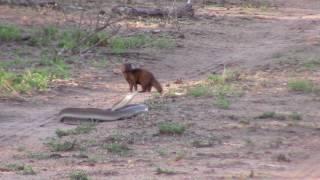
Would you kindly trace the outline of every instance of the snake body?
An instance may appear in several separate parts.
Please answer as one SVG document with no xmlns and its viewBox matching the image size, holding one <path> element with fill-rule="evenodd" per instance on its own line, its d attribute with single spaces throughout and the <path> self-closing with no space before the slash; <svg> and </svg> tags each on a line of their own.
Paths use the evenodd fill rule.
<svg viewBox="0 0 320 180">
<path fill-rule="evenodd" d="M 76 120 L 81 121 L 85 120 L 100 121 L 113 121 L 128 118 L 143 112 L 147 112 L 148 111 L 148 107 L 146 105 L 142 104 L 131 104 L 118 109 L 114 111 L 110 109 L 104 109 L 106 110 L 95 108 L 66 108 L 59 112 L 59 120 L 62 122 L 66 122 L 69 120 Z"/>
<path fill-rule="evenodd" d="M 73 124 L 78 123 L 84 121 L 92 121 L 96 122 L 113 121 L 127 118 L 131 117 L 140 113 L 146 112 L 148 111 L 148 107 L 144 104 L 133 104 L 127 105 L 133 98 L 137 93 L 133 93 L 127 95 L 120 101 L 113 105 L 112 108 L 108 109 L 90 108 L 66 108 L 60 111 L 59 116 L 59 121 L 63 122 L 67 124 Z"/>
</svg>

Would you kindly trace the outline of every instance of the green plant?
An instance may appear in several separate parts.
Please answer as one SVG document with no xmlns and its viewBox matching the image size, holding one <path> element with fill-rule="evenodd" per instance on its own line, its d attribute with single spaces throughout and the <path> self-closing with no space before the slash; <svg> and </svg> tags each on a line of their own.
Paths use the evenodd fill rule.
<svg viewBox="0 0 320 180">
<path fill-rule="evenodd" d="M 165 49 L 174 48 L 176 45 L 175 41 L 172 39 L 170 39 L 166 37 L 159 37 L 161 38 L 154 39 L 152 40 L 151 44 L 154 48 L 155 47 L 162 49 Z"/>
<path fill-rule="evenodd" d="M 10 25 L 6 25 L 0 24 L 0 40 L 3 41 L 7 41 L 18 40 L 20 38 L 21 34 L 20 29 L 14 26 Z"/>
<path fill-rule="evenodd" d="M 71 172 L 69 175 L 70 180 L 89 180 L 89 178 L 86 172 L 82 170 L 76 170 L 78 171 Z"/>
<path fill-rule="evenodd" d="M 28 158 L 41 160 L 45 159 L 49 159 L 50 157 L 51 156 L 47 153 L 37 152 L 29 152 L 27 155 Z"/>
<path fill-rule="evenodd" d="M 21 164 L 7 164 L 6 167 L 7 168 L 13 171 L 19 171 L 21 172 L 22 170 L 22 174 L 25 175 L 34 175 L 36 174 L 32 167 L 33 166 Z"/>
<path fill-rule="evenodd" d="M 264 113 L 258 116 L 257 118 L 261 119 L 274 118 L 276 114 L 275 112 L 264 112 Z"/>
<path fill-rule="evenodd" d="M 320 66 L 320 58 L 314 58 L 308 61 L 303 63 L 304 67 L 305 67 L 309 69 L 314 69 Z"/>
<path fill-rule="evenodd" d="M 100 32 L 98 33 L 97 33 L 92 36 L 88 39 L 87 44 L 89 46 L 95 45 L 102 46 L 106 46 L 108 44 L 109 34 L 108 34 L 104 32 Z"/>
<path fill-rule="evenodd" d="M 11 164 L 7 164 L 5 167 L 13 171 L 20 171 L 24 169 L 24 164 L 17 164 L 13 163 Z"/>
<path fill-rule="evenodd" d="M 71 135 L 85 134 L 89 133 L 94 130 L 96 129 L 95 124 L 91 123 L 83 123 L 85 124 L 81 124 L 74 129 L 66 130 L 57 129 L 56 131 L 56 135 L 59 137 L 61 137 Z"/>
<path fill-rule="evenodd" d="M 44 46 L 51 45 L 49 44 L 56 40 L 59 39 L 59 29 L 51 25 L 38 29 L 34 29 L 31 37 L 28 42 L 30 46 Z"/>
<path fill-rule="evenodd" d="M 261 119 L 274 118 L 272 119 L 282 120 L 286 120 L 287 116 L 286 118 L 286 115 L 280 113 L 272 112 L 264 112 L 264 113 L 258 116 L 257 117 L 257 118 Z"/>
<path fill-rule="evenodd" d="M 187 94 L 195 97 L 207 96 L 212 94 L 212 92 L 210 88 L 211 87 L 209 87 L 205 85 L 196 85 L 198 86 L 191 87 L 187 89 Z"/>
<path fill-rule="evenodd" d="M 291 112 L 293 113 L 289 114 L 289 118 L 293 120 L 301 120 L 302 118 L 302 117 L 299 113 L 295 112 Z"/>
<path fill-rule="evenodd" d="M 108 152 L 110 152 L 116 154 L 123 155 L 127 154 L 130 149 L 127 146 L 127 145 L 119 143 L 112 143 L 108 144 L 104 144 L 103 147 L 104 148 L 108 150 Z"/>
<path fill-rule="evenodd" d="M 74 149 L 76 145 L 76 141 L 75 140 L 71 141 L 63 141 L 63 142 L 59 140 L 53 138 L 48 142 L 44 144 L 47 145 L 48 148 L 52 151 L 69 151 Z"/>
<path fill-rule="evenodd" d="M 183 134 L 186 128 L 185 126 L 177 123 L 165 122 L 161 123 L 158 126 L 160 134 Z"/>
<path fill-rule="evenodd" d="M 158 167 L 156 170 L 156 174 L 162 174 L 171 175 L 176 174 L 176 172 L 172 170 L 162 168 Z"/>
<path fill-rule="evenodd" d="M 112 39 L 111 40 L 110 44 L 111 48 L 114 53 L 122 53 L 126 51 L 128 49 L 137 48 L 141 47 L 145 45 L 149 42 L 151 41 L 150 37 L 143 35 L 138 35 L 134 36 L 124 37 L 117 36 Z"/>
<path fill-rule="evenodd" d="M 214 104 L 218 107 L 224 109 L 228 109 L 230 106 L 230 102 L 225 96 L 221 95 L 219 96 L 218 96 Z"/>
<path fill-rule="evenodd" d="M 58 47 L 65 49 L 69 49 L 70 50 L 76 48 L 79 43 L 81 39 L 81 38 L 85 36 L 85 32 L 80 30 L 81 29 L 70 29 L 63 31 L 60 35 L 58 45 Z"/>
<path fill-rule="evenodd" d="M 288 83 L 288 87 L 290 90 L 302 92 L 309 93 L 307 92 L 312 92 L 314 86 L 312 82 L 312 81 L 300 79 L 296 79 L 294 80 L 290 80 Z"/>
<path fill-rule="evenodd" d="M 15 92 L 24 93 L 28 92 L 32 90 L 39 90 L 41 91 L 46 89 L 48 85 L 49 79 L 48 75 L 33 71 L 28 70 L 21 74 L 17 74 L 13 73 L 3 70 L 0 69 L 0 91 L 11 92 Z"/>
<path fill-rule="evenodd" d="M 22 171 L 22 174 L 25 175 L 34 175 L 37 173 L 33 170 L 32 166 L 28 165 L 25 165 Z"/>
</svg>

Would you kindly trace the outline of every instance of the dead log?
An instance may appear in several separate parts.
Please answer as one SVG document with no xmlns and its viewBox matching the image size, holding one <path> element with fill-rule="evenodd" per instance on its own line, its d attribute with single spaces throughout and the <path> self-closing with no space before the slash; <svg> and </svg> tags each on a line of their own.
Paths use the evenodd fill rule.
<svg viewBox="0 0 320 180">
<path fill-rule="evenodd" d="M 119 15 L 134 16 L 153 17 L 164 17 L 171 16 L 180 18 L 183 17 L 190 17 L 194 16 L 194 10 L 192 6 L 192 4 L 187 4 L 185 5 L 172 10 L 155 8 L 145 7 L 134 7 L 122 5 L 119 5 L 112 8 L 112 12 L 117 14 Z"/>
</svg>

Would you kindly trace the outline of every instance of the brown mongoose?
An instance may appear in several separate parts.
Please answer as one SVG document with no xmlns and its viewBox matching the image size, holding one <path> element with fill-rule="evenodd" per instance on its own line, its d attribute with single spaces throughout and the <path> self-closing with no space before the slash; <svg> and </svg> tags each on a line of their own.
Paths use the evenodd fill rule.
<svg viewBox="0 0 320 180">
<path fill-rule="evenodd" d="M 145 69 L 137 68 L 133 68 L 133 65 L 129 63 L 126 63 L 121 65 L 121 70 L 123 74 L 129 85 L 129 89 L 131 93 L 133 89 L 134 88 L 137 92 L 137 85 L 140 84 L 142 88 L 142 90 L 138 92 L 150 92 L 153 86 L 161 95 L 163 90 L 161 85 L 155 78 L 153 74 L 149 71 Z"/>
</svg>

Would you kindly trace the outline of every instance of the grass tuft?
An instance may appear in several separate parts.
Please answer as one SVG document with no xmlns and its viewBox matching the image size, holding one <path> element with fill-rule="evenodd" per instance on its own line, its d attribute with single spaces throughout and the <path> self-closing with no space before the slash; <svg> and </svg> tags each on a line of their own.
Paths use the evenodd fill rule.
<svg viewBox="0 0 320 180">
<path fill-rule="evenodd" d="M 53 151 L 70 151 L 74 149 L 76 145 L 76 141 L 75 140 L 71 141 L 63 141 L 63 142 L 53 138 L 49 142 L 45 143 L 50 150 Z"/>
<path fill-rule="evenodd" d="M 312 92 L 314 86 L 312 82 L 312 81 L 300 79 L 295 79 L 297 80 L 290 80 L 288 83 L 288 88 L 293 91 L 303 92 L 307 93 Z"/>
<path fill-rule="evenodd" d="M 69 175 L 70 180 L 89 180 L 89 178 L 86 172 L 82 170 L 76 170 L 78 171 L 71 172 Z"/>
<path fill-rule="evenodd" d="M 291 112 L 293 113 L 289 114 L 289 118 L 293 120 L 302 120 L 302 117 L 299 113 L 295 112 Z"/>
<path fill-rule="evenodd" d="M 176 174 L 176 172 L 172 170 L 162 168 L 158 167 L 156 170 L 156 174 L 161 174 L 172 175 Z"/>
<path fill-rule="evenodd" d="M 28 165 L 20 164 L 10 164 L 6 165 L 6 169 L 7 168 L 11 170 L 14 171 L 22 172 L 23 175 L 34 175 L 37 173 L 33 170 L 32 166 Z"/>
<path fill-rule="evenodd" d="M 20 39 L 21 35 L 20 29 L 14 26 L 8 25 L 1 25 L 0 23 L 0 41 L 11 41 Z"/>
<path fill-rule="evenodd" d="M 160 134 L 169 134 L 173 135 L 174 134 L 178 134 L 180 135 L 184 133 L 186 129 L 187 128 L 183 125 L 176 123 L 166 122 L 162 122 L 164 123 L 160 123 L 158 126 Z"/>
<path fill-rule="evenodd" d="M 214 104 L 218 107 L 222 109 L 229 109 L 230 105 L 230 100 L 229 100 L 224 96 L 220 96 L 222 95 L 218 96 Z"/>
<path fill-rule="evenodd" d="M 4 63 L 0 65 L 0 93 L 28 93 L 32 91 L 43 91 L 47 90 L 50 82 L 55 79 L 62 78 L 67 78 L 69 75 L 69 65 L 68 67 L 62 59 L 53 59 L 40 61 L 39 67 L 35 68 L 27 68 L 23 70 L 16 72 L 12 71 L 11 69 L 13 65 L 10 62 L 10 65 Z"/>
<path fill-rule="evenodd" d="M 210 87 L 203 85 L 199 85 L 192 87 L 188 88 L 187 93 L 188 94 L 194 97 L 198 97 L 211 95 L 212 93 L 211 89 L 210 88 Z"/>
<path fill-rule="evenodd" d="M 104 144 L 103 147 L 105 149 L 107 149 L 107 151 L 112 153 L 120 155 L 124 155 L 127 154 L 130 149 L 127 146 L 127 145 L 119 143 L 112 143 L 108 144 Z"/>
<path fill-rule="evenodd" d="M 83 123 L 85 124 L 81 124 L 74 129 L 69 130 L 65 130 L 57 129 L 56 131 L 56 135 L 59 137 L 67 136 L 72 135 L 87 134 L 96 129 L 95 124 L 89 123 Z"/>
</svg>

